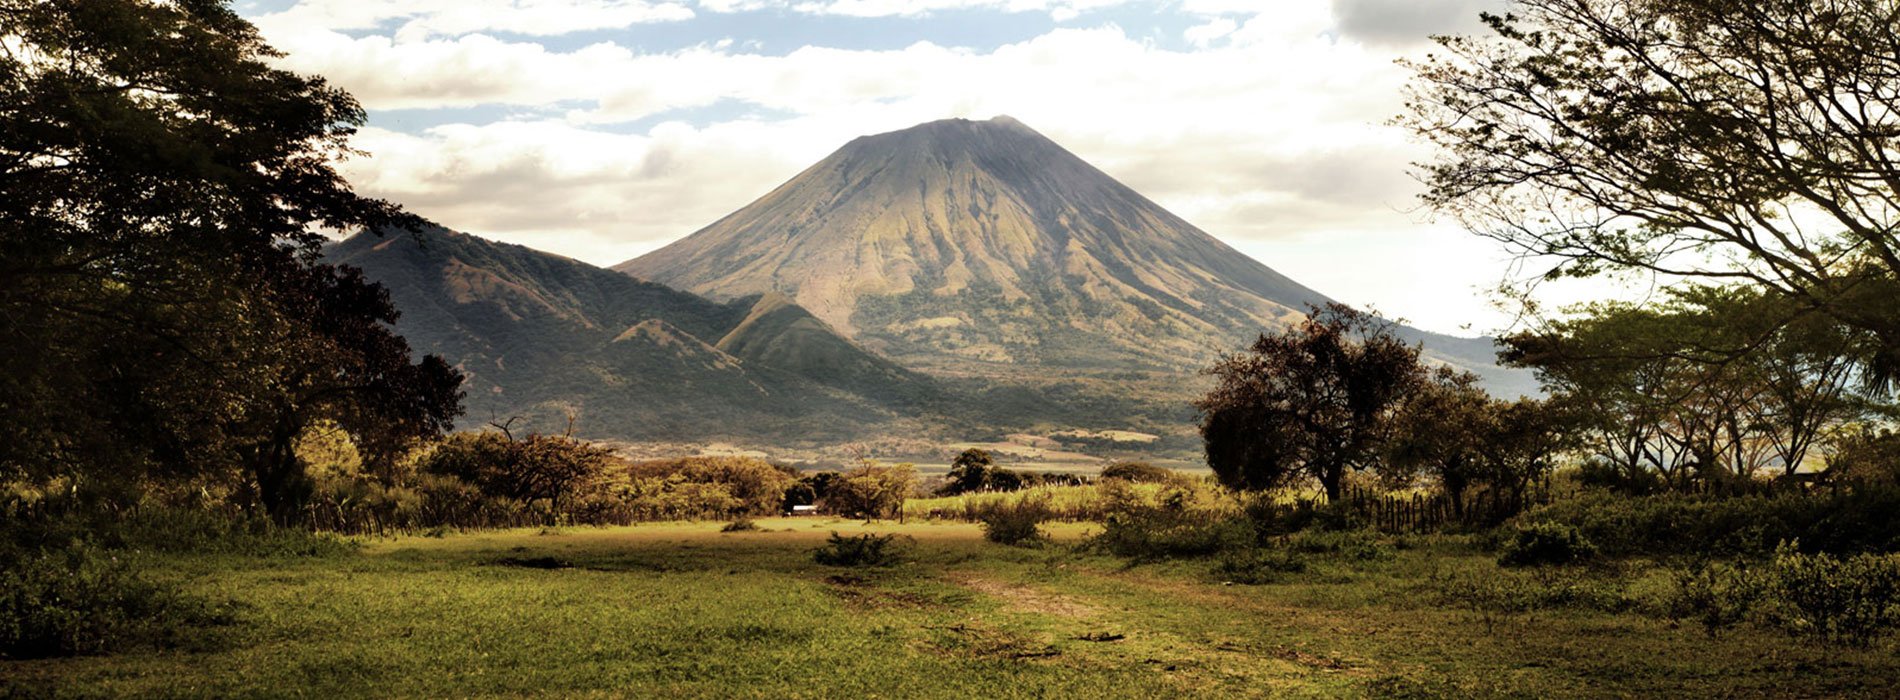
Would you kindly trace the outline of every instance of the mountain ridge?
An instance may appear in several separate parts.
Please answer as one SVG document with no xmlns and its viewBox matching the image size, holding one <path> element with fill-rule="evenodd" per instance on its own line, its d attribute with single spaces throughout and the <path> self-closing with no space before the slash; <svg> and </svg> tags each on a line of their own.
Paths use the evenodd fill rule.
<svg viewBox="0 0 1900 700">
<path fill-rule="evenodd" d="M 464 370 L 470 419 L 519 415 L 543 430 L 562 427 L 568 414 L 577 414 L 583 434 L 622 439 L 774 438 L 788 434 L 850 438 L 863 431 L 915 424 L 916 416 L 928 414 L 940 391 L 933 381 L 875 357 L 784 300 L 718 302 L 556 255 L 439 228 L 416 232 L 362 233 L 326 247 L 327 261 L 356 266 L 388 289 L 402 315 L 396 324 L 418 353 L 439 353 Z M 723 349 L 719 344 L 735 337 L 743 341 Z M 759 318 L 782 319 L 769 325 Z"/>
</svg>

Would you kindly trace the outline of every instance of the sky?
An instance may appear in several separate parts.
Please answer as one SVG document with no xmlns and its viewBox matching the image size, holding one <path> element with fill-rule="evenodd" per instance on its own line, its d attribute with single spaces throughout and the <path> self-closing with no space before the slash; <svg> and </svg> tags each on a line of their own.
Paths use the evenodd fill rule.
<svg viewBox="0 0 1900 700">
<path fill-rule="evenodd" d="M 753 201 L 854 137 L 946 118 L 1015 117 L 1214 236 L 1318 291 L 1434 331 L 1470 335 L 1507 328 L 1511 319 L 1486 293 L 1515 272 L 1506 251 L 1420 209 L 1408 165 L 1432 158 L 1427 148 L 1387 121 L 1401 113 L 1407 70 L 1394 61 L 1430 52 L 1432 34 L 1479 33 L 1478 15 L 1502 0 L 238 0 L 233 4 L 283 53 L 285 68 L 322 75 L 359 98 L 369 115 L 342 170 L 361 193 L 393 200 L 450 228 L 610 266 L 678 239 Z"/>
</svg>

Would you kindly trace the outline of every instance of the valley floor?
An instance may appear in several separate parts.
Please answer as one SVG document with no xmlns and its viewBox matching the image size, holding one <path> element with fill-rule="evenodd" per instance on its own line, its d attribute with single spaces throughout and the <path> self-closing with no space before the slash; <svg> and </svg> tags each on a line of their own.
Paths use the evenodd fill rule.
<svg viewBox="0 0 1900 700">
<path fill-rule="evenodd" d="M 355 554 L 318 558 L 168 557 L 151 562 L 152 575 L 184 581 L 193 593 L 238 603 L 235 623 L 186 648 L 53 660 L 0 662 L 0 695 L 141 696 L 426 696 L 520 695 L 686 697 L 1061 697 L 1882 696 L 1900 679 L 1900 660 L 1891 652 L 1828 649 L 1745 629 L 1711 639 L 1695 626 L 1676 627 L 1639 615 L 1581 611 L 1495 617 L 1435 605 L 1425 583 L 1448 572 L 1494 570 L 1489 558 L 1454 540 L 1425 540 L 1383 562 L 1326 562 L 1275 586 L 1222 585 L 1205 563 L 1135 565 L 1057 545 L 1024 550 L 984 542 L 977 526 L 961 524 L 862 525 L 828 519 L 759 520 L 764 532 L 720 533 L 718 522 L 377 539 Z M 813 564 L 810 553 L 831 531 L 853 532 L 899 532 L 915 539 L 912 563 L 885 569 L 840 569 Z M 1083 526 L 1055 526 L 1058 539 L 1074 541 Z"/>
</svg>

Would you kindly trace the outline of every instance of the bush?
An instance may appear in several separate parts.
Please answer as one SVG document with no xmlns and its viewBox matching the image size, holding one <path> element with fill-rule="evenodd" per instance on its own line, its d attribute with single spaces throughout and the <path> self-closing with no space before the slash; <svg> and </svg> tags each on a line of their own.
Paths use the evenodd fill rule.
<svg viewBox="0 0 1900 700">
<path fill-rule="evenodd" d="M 866 534 L 847 537 L 832 531 L 826 545 L 815 550 L 813 555 L 814 561 L 822 565 L 844 567 L 878 567 L 891 566 L 902 562 L 905 557 L 902 545 L 895 534 Z"/>
<path fill-rule="evenodd" d="M 1046 498 L 1025 498 L 1010 502 L 1001 502 L 983 505 L 978 508 L 977 518 L 982 525 L 986 539 L 992 542 L 1014 546 L 1036 545 L 1046 541 L 1048 535 L 1038 526 L 1052 517 Z"/>
<path fill-rule="evenodd" d="M 223 511 L 153 505 L 116 512 L 91 511 L 79 506 L 60 505 L 0 520 L 0 560 L 22 557 L 46 547 L 64 548 L 82 543 L 106 549 L 115 549 L 263 557 L 298 557 L 339 555 L 353 551 L 357 543 L 326 533 L 316 533 L 304 528 L 280 526 L 264 518 Z"/>
<path fill-rule="evenodd" d="M 1166 487 L 1150 494 L 1125 480 L 1103 480 L 1098 486 L 1103 516 L 1103 530 L 1088 541 L 1088 546 L 1120 556 L 1146 560 L 1180 557 L 1197 557 L 1255 547 L 1260 538 L 1253 524 L 1227 494 L 1189 482 Z"/>
<path fill-rule="evenodd" d="M 1534 523 L 1517 528 L 1501 547 L 1498 562 L 1502 566 L 1517 567 L 1534 566 L 1565 565 L 1588 560 L 1596 557 L 1597 549 L 1574 527 L 1550 523 Z"/>
<path fill-rule="evenodd" d="M 1665 595 L 1663 611 L 1672 620 L 1695 619 L 1711 634 L 1750 618 L 1792 634 L 1815 636 L 1828 643 L 1865 646 L 1900 625 L 1900 556 L 1863 554 L 1842 558 L 1827 554 L 1805 554 L 1785 544 L 1765 566 L 1751 567 L 1745 564 L 1715 565 L 1697 561 L 1674 573 L 1674 588 Z"/>
<path fill-rule="evenodd" d="M 610 450 L 564 436 L 532 434 L 520 440 L 501 432 L 484 431 L 457 433 L 449 436 L 420 462 L 426 472 L 454 477 L 474 485 L 490 497 L 529 501 L 545 499 L 557 502 L 576 494 L 601 474 L 612 460 Z"/>
<path fill-rule="evenodd" d="M 1289 550 L 1262 548 L 1230 553 L 1223 557 L 1216 568 L 1216 572 L 1224 581 L 1246 585 L 1260 585 L 1276 583 L 1282 580 L 1286 574 L 1295 574 L 1305 572 L 1308 564 L 1299 553 Z"/>
<path fill-rule="evenodd" d="M 741 517 L 730 522 L 721 528 L 721 532 L 725 533 L 748 532 L 758 531 L 759 528 L 755 521 L 746 517 Z"/>
<path fill-rule="evenodd" d="M 1108 516 L 1102 531 L 1090 539 L 1090 545 L 1116 555 L 1146 560 L 1181 557 L 1197 557 L 1255 547 L 1256 536 L 1251 524 L 1242 519 L 1201 514 L 1171 514 L 1151 512 L 1147 513 L 1119 513 Z"/>
<path fill-rule="evenodd" d="M 1891 552 L 1900 549 L 1900 519 L 1891 516 L 1900 510 L 1900 489 L 1863 488 L 1837 495 L 1814 495 L 1796 492 L 1769 496 L 1710 497 L 1674 494 L 1634 497 L 1598 492 L 1560 501 L 1531 510 L 1519 518 L 1521 523 L 1549 522 L 1572 526 L 1608 556 L 1676 554 L 1694 556 L 1726 554 L 1769 556 L 1782 541 L 1799 541 L 1802 551 L 1847 554 L 1859 552 Z"/>
<path fill-rule="evenodd" d="M 1774 616 L 1777 623 L 1792 632 L 1811 634 L 1833 643 L 1866 646 L 1876 637 L 1892 630 L 1900 620 L 1900 556 L 1859 555 L 1842 559 L 1826 554 L 1802 554 L 1792 546 L 1785 546 L 1775 556 L 1771 570 L 1775 597 L 1783 608 Z"/>
<path fill-rule="evenodd" d="M 87 546 L 79 546 L 68 549 L 42 552 L 4 562 L 4 570 L 0 570 L 0 657 L 20 659 L 104 653 L 136 644 L 170 647 L 183 642 L 196 627 L 229 623 L 229 616 L 198 600 L 185 596 L 173 587 L 145 580 L 120 556 Z"/>
<path fill-rule="evenodd" d="M 1687 566 L 1672 573 L 1673 586 L 1664 596 L 1662 602 L 1663 614 L 1672 621 L 1693 620 L 1701 624 L 1705 632 L 1712 637 L 1722 630 L 1733 626 L 1747 619 L 1759 608 L 1770 593 L 1770 579 L 1743 563 L 1720 564 L 1698 559 Z"/>
<path fill-rule="evenodd" d="M 1174 481 L 1176 476 L 1172 470 L 1154 466 L 1144 462 L 1117 462 L 1103 469 L 1100 474 L 1101 479 L 1120 479 L 1136 483 L 1168 483 Z"/>
<path fill-rule="evenodd" d="M 629 465 L 626 470 L 627 478 L 644 483 L 640 491 L 663 498 L 672 491 L 685 489 L 686 485 L 717 485 L 719 497 L 706 499 L 695 507 L 707 511 L 697 517 L 765 516 L 783 511 L 790 497 L 789 492 L 798 479 L 794 470 L 751 457 L 692 457 L 682 459 L 645 461 Z"/>
</svg>

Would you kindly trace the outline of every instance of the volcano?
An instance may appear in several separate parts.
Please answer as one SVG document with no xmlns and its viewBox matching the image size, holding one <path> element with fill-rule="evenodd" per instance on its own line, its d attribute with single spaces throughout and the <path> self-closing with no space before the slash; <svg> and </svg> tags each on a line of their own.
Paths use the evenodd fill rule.
<svg viewBox="0 0 1900 700">
<path fill-rule="evenodd" d="M 951 119 L 854 140 L 758 200 L 693 234 L 613 269 L 719 300 L 780 293 L 849 339 L 904 366 L 954 376 L 1131 376 L 1131 372 L 1177 373 L 1203 367 L 1221 353 L 1236 350 L 1257 334 L 1299 321 L 1309 307 L 1330 299 L 1212 237 L 1013 118 L 999 117 L 985 121 Z M 1450 337 L 1399 327 L 1401 337 L 1424 344 L 1427 359 L 1480 373 L 1496 393 L 1521 393 L 1531 386 L 1528 375 L 1496 367 L 1490 339 Z"/>
</svg>

